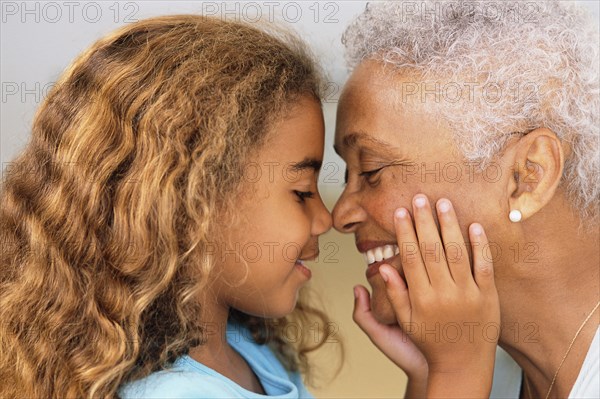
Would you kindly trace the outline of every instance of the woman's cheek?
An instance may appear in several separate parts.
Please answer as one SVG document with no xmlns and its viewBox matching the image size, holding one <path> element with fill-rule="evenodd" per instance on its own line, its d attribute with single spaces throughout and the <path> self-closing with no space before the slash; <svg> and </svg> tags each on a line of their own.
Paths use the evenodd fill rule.
<svg viewBox="0 0 600 399">
<path fill-rule="evenodd" d="M 417 193 L 416 190 L 413 194 L 406 188 L 387 187 L 380 185 L 376 190 L 372 190 L 369 194 L 364 196 L 363 206 L 374 220 L 382 227 L 386 230 L 392 232 L 394 231 L 393 220 L 393 214 L 395 210 L 400 207 L 405 207 L 412 210 L 410 203 L 412 196 Z"/>
</svg>

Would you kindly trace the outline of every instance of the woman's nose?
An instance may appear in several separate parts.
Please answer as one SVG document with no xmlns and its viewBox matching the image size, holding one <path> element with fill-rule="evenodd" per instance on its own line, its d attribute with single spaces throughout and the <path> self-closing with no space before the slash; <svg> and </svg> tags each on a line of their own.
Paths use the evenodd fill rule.
<svg viewBox="0 0 600 399">
<path fill-rule="evenodd" d="M 345 190 L 344 191 L 336 203 L 332 212 L 333 224 L 335 229 L 342 233 L 350 233 L 354 232 L 356 228 L 365 218 L 365 214 L 364 212 L 357 202 L 356 193 L 350 193 Z"/>
</svg>

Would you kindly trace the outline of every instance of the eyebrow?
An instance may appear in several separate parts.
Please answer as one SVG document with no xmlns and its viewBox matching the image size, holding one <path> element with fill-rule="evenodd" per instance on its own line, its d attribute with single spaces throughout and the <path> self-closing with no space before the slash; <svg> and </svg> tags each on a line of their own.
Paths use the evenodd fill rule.
<svg viewBox="0 0 600 399">
<path fill-rule="evenodd" d="M 317 174 L 320 170 L 322 165 L 322 161 L 315 158 L 306 157 L 302 161 L 295 163 L 291 163 L 291 170 L 299 172 L 308 169 L 312 169 Z"/>
</svg>

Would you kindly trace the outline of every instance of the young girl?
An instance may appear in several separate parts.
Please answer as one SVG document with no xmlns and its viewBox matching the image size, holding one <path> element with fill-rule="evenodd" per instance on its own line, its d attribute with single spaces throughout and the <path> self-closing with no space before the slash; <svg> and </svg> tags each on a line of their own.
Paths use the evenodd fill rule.
<svg viewBox="0 0 600 399">
<path fill-rule="evenodd" d="M 324 127 L 320 104 L 320 75 L 302 43 L 281 31 L 197 16 L 181 15 L 147 19 L 127 26 L 94 44 L 67 70 L 38 111 L 29 144 L 8 170 L 0 196 L 0 238 L 3 244 L 0 277 L 0 397 L 107 397 L 138 398 L 161 397 L 311 397 L 298 373 L 308 371 L 306 354 L 324 344 L 329 335 L 302 334 L 298 342 L 290 342 L 285 333 L 317 321 L 325 331 L 327 316 L 299 300 L 299 292 L 312 275 L 304 262 L 318 256 L 318 237 L 331 228 L 331 217 L 317 193 L 317 178 L 323 156 Z"/>
<path fill-rule="evenodd" d="M 94 44 L 73 63 L 51 92 L 35 118 L 30 144 L 13 163 L 2 186 L 1 215 L 2 265 L 0 269 L 1 298 L 0 397 L 125 397 L 172 396 L 249 396 L 252 392 L 290 397 L 307 396 L 297 373 L 289 377 L 282 363 L 291 371 L 306 370 L 306 353 L 324 343 L 328 334 L 304 334 L 294 347 L 284 336 L 312 316 L 324 330 L 327 320 L 323 314 L 297 300 L 298 291 L 310 278 L 311 271 L 302 263 L 318 255 L 318 236 L 331 228 L 331 217 L 317 193 L 317 174 L 323 154 L 324 129 L 319 97 L 320 77 L 301 43 L 287 34 L 199 16 L 183 15 L 148 19 L 127 26 Z M 174 364 L 183 375 L 160 374 L 149 384 L 124 384 Z M 227 319 L 239 335 L 226 342 Z M 256 344 L 268 341 L 275 351 Z M 205 378 L 190 378 L 199 371 Z"/>
</svg>

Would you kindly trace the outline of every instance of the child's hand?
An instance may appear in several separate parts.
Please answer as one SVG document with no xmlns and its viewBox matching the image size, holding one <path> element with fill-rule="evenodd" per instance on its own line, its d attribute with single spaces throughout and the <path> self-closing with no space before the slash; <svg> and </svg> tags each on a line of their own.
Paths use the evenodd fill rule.
<svg viewBox="0 0 600 399">
<path fill-rule="evenodd" d="M 428 370 L 426 359 L 419 349 L 402 329 L 399 325 L 388 325 L 378 322 L 371 311 L 369 293 L 365 287 L 359 285 L 354 288 L 355 292 L 355 301 L 354 306 L 353 319 L 356 323 L 366 334 L 379 350 L 406 373 L 409 379 L 409 387 L 407 387 L 406 397 L 424 397 L 426 393 L 426 389 Z"/>
<path fill-rule="evenodd" d="M 401 262 L 406 278 L 406 284 L 394 268 L 388 265 L 382 265 L 379 270 L 386 284 L 386 292 L 401 326 L 424 355 L 428 364 L 428 396 L 459 397 L 488 397 L 490 392 L 494 361 L 500 323 L 499 303 L 494 281 L 492 262 L 484 256 L 487 239 L 480 224 L 471 224 L 469 231 L 474 265 L 472 274 L 466 247 L 453 209 L 449 200 L 443 199 L 437 202 L 438 216 L 443 242 L 440 238 L 427 198 L 421 194 L 413 198 L 413 211 L 416 229 L 416 235 L 408 210 L 401 208 L 395 212 L 394 221 Z"/>
</svg>

